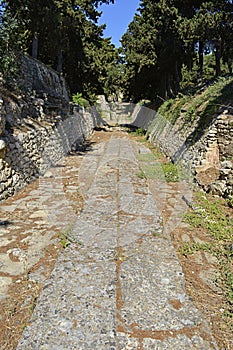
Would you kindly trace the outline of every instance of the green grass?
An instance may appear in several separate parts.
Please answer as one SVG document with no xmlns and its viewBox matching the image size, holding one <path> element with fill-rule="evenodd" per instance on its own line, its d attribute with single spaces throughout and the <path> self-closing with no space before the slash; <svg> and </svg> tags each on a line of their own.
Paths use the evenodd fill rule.
<svg viewBox="0 0 233 350">
<path fill-rule="evenodd" d="M 213 82 L 208 84 L 204 87 L 196 89 L 191 92 L 187 90 L 187 92 L 179 93 L 177 97 L 169 100 L 163 103 L 158 110 L 158 113 L 173 124 L 174 124 L 181 115 L 183 119 L 183 129 L 188 125 L 193 124 L 196 120 L 197 124 L 196 132 L 194 136 L 194 141 L 197 139 L 199 134 L 205 130 L 222 107 L 232 108 L 233 76 L 230 77 L 222 77 Z"/>
<path fill-rule="evenodd" d="M 146 134 L 146 130 L 145 130 L 142 128 L 137 128 L 131 129 L 129 127 L 127 131 L 129 131 L 127 132 L 134 136 L 144 136 Z"/>
<path fill-rule="evenodd" d="M 146 163 L 142 164 L 141 162 L 141 165 L 142 169 L 145 174 L 146 178 L 151 179 L 163 179 L 163 174 L 160 166 L 159 163 L 155 163 L 149 164 Z"/>
<path fill-rule="evenodd" d="M 233 196 L 232 198 L 228 198 L 227 201 L 228 206 L 231 208 L 233 208 Z"/>
<path fill-rule="evenodd" d="M 204 251 L 208 252 L 217 258 L 219 270 L 221 275 L 221 277 L 218 283 L 222 288 L 224 290 L 229 307 L 227 311 L 227 316 L 232 318 L 233 316 L 233 258 L 233 214 L 231 212 L 226 215 L 227 203 L 223 200 L 219 198 L 215 198 L 210 195 L 205 195 L 202 193 L 196 193 L 194 205 L 195 209 L 188 212 L 185 216 L 184 221 L 190 224 L 194 229 L 202 229 L 206 234 L 209 241 L 202 243 L 186 243 L 181 246 L 179 250 L 181 254 L 187 256 L 197 251 Z"/>
<path fill-rule="evenodd" d="M 154 154 L 150 153 L 139 153 L 137 156 L 137 160 L 139 161 L 146 162 L 155 161 L 155 157 Z"/>
<path fill-rule="evenodd" d="M 70 229 L 66 229 L 68 230 L 65 230 L 58 234 L 59 238 L 60 238 L 60 242 L 61 244 L 64 249 L 68 247 L 70 244 L 74 242 L 74 239 L 72 237 L 72 230 Z"/>
<path fill-rule="evenodd" d="M 222 200 L 205 195 L 201 193 L 196 194 L 197 198 L 197 209 L 186 214 L 185 217 L 185 221 L 195 227 L 200 227 L 206 229 L 209 235 L 213 237 L 218 241 L 227 239 L 232 240 L 233 236 L 233 218 L 226 215 L 226 207 L 222 205 Z M 211 197 L 211 201 L 207 199 Z"/>
<path fill-rule="evenodd" d="M 162 181 L 171 182 L 178 182 L 184 179 L 187 179 L 187 175 L 185 171 L 179 164 L 177 165 L 173 163 L 165 157 L 163 153 L 158 150 L 158 148 L 150 145 L 151 153 L 138 153 L 136 157 L 140 164 L 140 170 L 138 174 L 137 174 L 139 178 L 157 179 Z"/>
<path fill-rule="evenodd" d="M 170 162 L 164 163 L 158 161 L 150 162 L 150 159 L 155 156 L 151 155 L 151 156 L 148 155 L 147 157 L 141 156 L 137 157 L 142 160 L 143 159 L 144 160 L 140 162 L 140 172 L 137 174 L 139 178 L 144 178 L 153 179 L 164 180 L 167 182 L 177 182 L 181 179 L 179 175 L 178 168 L 176 165 Z M 148 159 L 148 163 L 146 162 L 146 158 Z"/>
<path fill-rule="evenodd" d="M 173 124 L 174 124 L 181 114 L 181 111 L 183 107 L 190 99 L 190 95 L 177 94 L 179 95 L 176 98 L 172 99 L 171 99 L 163 103 L 158 110 L 158 113 L 168 120 Z"/>
<path fill-rule="evenodd" d="M 140 169 L 140 170 L 137 174 L 137 176 L 141 179 L 145 179 L 146 177 L 146 175 L 142 169 Z"/>
<path fill-rule="evenodd" d="M 170 162 L 168 163 L 163 163 L 161 164 L 163 171 L 163 172 L 166 182 L 178 182 L 180 180 L 179 177 L 178 169 L 176 165 Z"/>
</svg>

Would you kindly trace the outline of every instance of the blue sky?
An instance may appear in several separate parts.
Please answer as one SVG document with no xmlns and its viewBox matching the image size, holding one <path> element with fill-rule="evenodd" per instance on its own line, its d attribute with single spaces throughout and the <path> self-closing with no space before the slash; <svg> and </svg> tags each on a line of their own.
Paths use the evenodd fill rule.
<svg viewBox="0 0 233 350">
<path fill-rule="evenodd" d="M 121 46 L 119 41 L 124 33 L 125 33 L 129 24 L 132 20 L 137 9 L 138 9 L 140 0 L 115 0 L 114 4 L 107 5 L 103 5 L 98 9 L 104 12 L 103 13 L 99 21 L 99 24 L 105 24 L 108 26 L 104 32 L 104 37 L 112 37 L 112 43 L 117 47 Z"/>
</svg>

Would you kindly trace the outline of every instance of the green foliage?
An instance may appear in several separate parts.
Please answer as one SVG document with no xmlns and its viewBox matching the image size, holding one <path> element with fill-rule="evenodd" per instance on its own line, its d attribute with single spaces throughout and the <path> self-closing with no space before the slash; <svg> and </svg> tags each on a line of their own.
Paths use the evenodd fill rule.
<svg viewBox="0 0 233 350">
<path fill-rule="evenodd" d="M 166 182 L 178 182 L 180 180 L 179 177 L 178 169 L 176 165 L 170 162 L 168 163 L 163 163 L 161 164 L 165 178 Z"/>
<path fill-rule="evenodd" d="M 145 179 L 146 177 L 146 175 L 142 169 L 141 168 L 137 175 L 140 179 Z"/>
<path fill-rule="evenodd" d="M 141 0 L 139 11 L 135 16 L 122 38 L 122 52 L 125 62 L 125 74 L 127 78 L 125 88 L 128 92 L 128 96 L 137 101 L 143 98 L 148 98 L 155 102 L 157 97 L 164 99 L 175 96 L 180 89 L 198 84 L 216 76 L 232 71 L 233 33 L 232 29 L 233 17 L 233 1 L 222 0 L 212 1 L 184 1 L 172 0 L 168 1 L 160 0 L 156 1 L 148 0 Z"/>
<path fill-rule="evenodd" d="M 194 209 L 189 211 L 185 216 L 184 220 L 191 225 L 195 230 L 199 228 L 206 232 L 209 242 L 197 243 L 185 243 L 180 248 L 180 253 L 186 256 L 192 254 L 197 251 L 204 251 L 208 252 L 217 258 L 221 274 L 221 278 L 219 282 L 222 286 L 226 294 L 227 299 L 230 306 L 228 312 L 228 317 L 233 317 L 233 311 L 231 306 L 233 305 L 233 275 L 232 268 L 233 248 L 232 244 L 233 230 L 233 213 L 226 214 L 226 204 L 222 199 L 214 198 L 209 195 L 204 195 L 198 192 L 195 196 L 195 202 L 193 206 Z"/>
<path fill-rule="evenodd" d="M 233 198 L 229 198 L 228 200 L 227 198 L 227 203 L 230 208 L 233 208 Z"/>
<path fill-rule="evenodd" d="M 191 255 L 196 252 L 200 251 L 204 251 L 209 253 L 213 253 L 213 244 L 211 243 L 185 243 L 180 247 L 179 252 L 183 255 L 187 257 L 189 255 Z"/>
<path fill-rule="evenodd" d="M 137 155 L 137 159 L 141 162 L 141 169 L 138 175 L 138 177 L 143 178 L 153 179 L 157 179 L 168 182 L 178 182 L 180 179 L 180 175 L 178 169 L 178 167 L 174 164 L 170 162 L 165 163 L 156 161 L 156 159 L 155 155 L 151 153 L 147 154 L 148 153 L 144 154 L 141 154 Z"/>
<path fill-rule="evenodd" d="M 181 111 L 185 104 L 190 100 L 190 96 L 188 95 L 178 94 L 178 96 L 174 99 L 170 99 L 165 102 L 159 107 L 158 112 L 161 115 L 166 119 L 170 121 L 173 125 L 174 124 L 181 114 Z"/>
<path fill-rule="evenodd" d="M 1 8 L 3 12 L 0 15 L 0 73 L 1 83 L 9 87 L 16 87 L 16 80 L 18 72 L 18 66 L 20 59 L 20 51 L 22 52 L 25 48 L 25 43 L 27 36 L 27 31 L 20 33 L 20 27 L 21 23 L 16 18 L 10 16 L 6 9 Z"/>
<path fill-rule="evenodd" d="M 69 228 L 68 230 L 64 230 L 58 235 L 60 239 L 60 242 L 62 246 L 64 249 L 68 247 L 70 244 L 74 242 L 74 240 L 72 236 L 72 232 Z"/>
<path fill-rule="evenodd" d="M 53 68 L 63 72 L 72 93 L 78 91 L 82 92 L 84 97 L 93 101 L 95 95 L 104 93 L 105 89 L 110 90 L 108 79 L 111 80 L 109 72 L 115 64 L 118 57 L 118 53 L 108 39 L 103 39 L 103 32 L 104 26 L 99 26 L 97 23 L 101 13 L 98 10 L 98 5 L 104 3 L 108 4 L 114 2 L 114 0 L 99 0 L 95 1 L 81 0 L 77 0 L 73 1 L 69 0 L 54 0 L 48 1 L 40 0 L 36 1 L 32 0 L 13 0 L 9 1 L 5 1 L 8 20 L 15 19 L 19 23 L 18 38 L 20 38 L 27 32 L 26 45 L 27 53 L 32 54 L 32 46 L 38 42 L 38 54 L 37 58 Z M 12 42 L 14 47 L 16 42 L 14 39 Z M 104 84 L 109 85 L 105 88 Z M 36 56 L 36 49 L 34 53 Z"/>
<path fill-rule="evenodd" d="M 181 115 L 183 120 L 183 128 L 195 122 L 197 123 L 196 131 L 190 142 L 195 142 L 202 132 L 206 129 L 213 119 L 215 114 L 224 106 L 228 106 L 232 104 L 232 99 L 233 77 L 226 77 L 224 78 L 220 78 L 215 81 L 210 82 L 206 86 L 197 88 L 192 91 L 189 89 L 182 94 L 178 94 L 178 96 L 163 103 L 158 110 L 158 113 L 162 115 L 165 119 L 169 120 L 173 124 Z"/>
<path fill-rule="evenodd" d="M 136 128 L 137 127 L 130 129 L 129 127 L 127 131 L 129 131 L 127 132 L 135 136 L 142 136 L 146 135 L 146 130 L 145 130 L 142 128 Z M 145 139 L 140 140 L 142 139 L 139 139 L 139 142 L 144 140 Z"/>
<path fill-rule="evenodd" d="M 139 178 L 155 179 L 168 182 L 178 182 L 182 180 L 187 179 L 188 176 L 185 170 L 178 164 L 173 163 L 165 157 L 163 153 L 158 150 L 158 148 L 150 145 L 151 153 L 141 153 L 141 152 L 137 154 L 137 159 L 140 163 L 140 170 L 138 174 L 137 174 Z M 145 141 L 145 135 L 139 135 L 135 134 L 136 137 L 141 136 L 141 139 Z"/>
<path fill-rule="evenodd" d="M 86 108 L 90 106 L 90 104 L 88 100 L 82 97 L 82 93 L 75 93 L 77 94 L 73 94 L 72 97 L 72 101 L 82 107 L 85 107 Z"/>
<path fill-rule="evenodd" d="M 137 160 L 145 162 L 150 162 L 155 161 L 155 157 L 154 154 L 150 153 L 140 153 L 138 154 L 137 155 Z"/>
<path fill-rule="evenodd" d="M 182 89 L 191 88 L 195 88 L 198 84 L 200 82 L 198 77 L 199 73 L 199 69 L 198 62 L 196 59 L 193 63 L 192 69 L 188 69 L 187 65 L 183 64 L 182 69 L 182 80 L 180 84 Z M 212 52 L 211 54 L 205 55 L 204 55 L 203 59 L 204 61 L 202 77 L 202 84 L 203 84 L 211 80 L 215 75 L 215 56 Z M 226 75 L 228 72 L 228 67 L 226 63 L 222 62 L 221 63 L 221 67 L 222 75 Z"/>
</svg>

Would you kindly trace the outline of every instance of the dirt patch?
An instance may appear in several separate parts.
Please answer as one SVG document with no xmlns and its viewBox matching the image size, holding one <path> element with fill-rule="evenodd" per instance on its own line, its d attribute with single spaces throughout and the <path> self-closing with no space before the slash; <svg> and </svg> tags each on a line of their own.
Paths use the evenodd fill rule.
<svg viewBox="0 0 233 350">
<path fill-rule="evenodd" d="M 203 314 L 210 325 L 211 329 L 220 349 L 223 350 L 229 350 L 233 349 L 232 333 L 233 325 L 232 319 L 226 317 L 226 313 L 229 308 L 225 292 L 221 287 L 220 278 L 220 267 L 215 257 L 209 253 L 204 251 L 198 251 L 192 254 L 186 256 L 178 252 L 185 242 L 200 242 L 203 244 L 211 242 L 211 238 L 206 234 L 205 230 L 199 229 L 193 229 L 192 227 L 183 225 L 183 227 L 180 227 L 174 230 L 171 235 L 181 265 L 185 276 L 186 289 L 196 306 Z"/>
</svg>

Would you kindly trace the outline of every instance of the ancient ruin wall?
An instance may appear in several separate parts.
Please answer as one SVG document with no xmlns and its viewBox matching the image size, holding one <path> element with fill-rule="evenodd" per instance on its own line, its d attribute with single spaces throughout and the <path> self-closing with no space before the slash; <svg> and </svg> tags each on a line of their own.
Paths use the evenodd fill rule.
<svg viewBox="0 0 233 350">
<path fill-rule="evenodd" d="M 151 124 L 149 128 L 150 134 L 149 141 L 159 146 L 160 149 L 175 162 L 179 162 L 183 163 L 198 184 L 205 190 L 221 196 L 228 197 L 233 196 L 233 117 L 228 110 L 224 110 L 218 115 L 214 116 L 212 121 L 208 127 L 200 130 L 198 119 L 192 125 L 185 123 L 181 115 L 173 125 L 162 116 L 155 112 L 151 120 Z M 143 127 L 143 116 L 142 109 L 146 107 L 137 108 L 137 112 L 134 117 L 137 122 L 137 127 Z M 142 122 L 140 125 L 140 119 Z"/>
<path fill-rule="evenodd" d="M 73 148 L 80 144 L 91 135 L 95 127 L 100 126 L 102 122 L 95 109 L 85 111 L 77 106 L 74 106 L 69 103 L 68 95 L 63 78 L 36 60 L 32 60 L 26 57 L 23 63 L 21 84 L 24 78 L 24 90 L 26 94 L 20 92 L 13 93 L 0 87 L 0 201 L 8 197 L 40 175 L 44 173 L 47 168 L 54 165 Z"/>
</svg>

